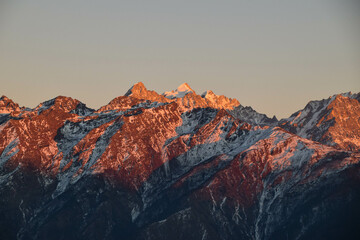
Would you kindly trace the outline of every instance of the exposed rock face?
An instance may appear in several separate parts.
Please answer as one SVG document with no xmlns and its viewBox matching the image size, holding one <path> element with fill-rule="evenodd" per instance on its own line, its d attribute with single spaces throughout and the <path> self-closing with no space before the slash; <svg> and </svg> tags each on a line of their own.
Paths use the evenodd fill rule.
<svg viewBox="0 0 360 240">
<path fill-rule="evenodd" d="M 222 108 L 231 110 L 240 105 L 239 101 L 235 99 L 228 98 L 222 95 L 216 95 L 210 90 L 209 90 L 204 93 L 201 96 L 206 99 L 210 106 L 210 107 L 214 108 L 218 108 L 218 109 Z"/>
<path fill-rule="evenodd" d="M 265 115 L 266 114 L 261 114 L 256 111 L 250 107 L 248 106 L 245 107 L 241 105 L 238 106 L 229 112 L 235 117 L 241 120 L 251 124 L 255 126 L 276 126 L 278 125 L 278 121 L 276 117 L 270 118 Z"/>
<path fill-rule="evenodd" d="M 209 107 L 217 109 L 222 109 L 231 110 L 240 105 L 240 103 L 235 99 L 228 98 L 222 95 L 221 96 L 215 95 L 212 91 L 208 91 L 201 95 L 197 95 L 195 91 L 186 83 L 182 84 L 175 90 L 168 92 L 166 92 L 160 95 L 154 91 L 147 90 L 143 83 L 139 82 L 132 87 L 125 95 L 141 100 L 148 100 L 152 102 L 165 103 L 176 102 L 181 107 L 185 110 L 189 110 L 197 107 L 204 108 Z M 123 99 L 125 97 L 118 97 Z M 115 100 L 114 99 L 109 105 Z"/>
<path fill-rule="evenodd" d="M 322 239 L 354 238 L 359 234 L 360 195 L 359 148 L 328 142 L 324 144 L 307 139 L 274 126 L 254 126 L 237 118 L 229 111 L 237 102 L 208 93 L 202 96 L 198 95 L 192 90 L 182 96 L 169 99 L 145 88 L 142 84 L 137 84 L 124 96 L 116 98 L 96 112 L 74 98 L 58 97 L 43 103 L 33 109 L 21 109 L 17 115 L 4 118 L 0 125 L 0 233 L 0 239 Z M 355 97 L 341 96 L 325 105 L 331 109 L 330 114 L 321 114 L 320 125 L 338 116 L 360 117 Z M 348 128 L 353 126 L 345 118 L 341 126 Z M 349 129 L 335 130 L 340 134 L 349 133 Z M 248 119 L 252 116 L 260 116 L 249 110 Z"/>
<path fill-rule="evenodd" d="M 140 83 L 136 83 L 132 88 L 131 87 L 125 95 L 126 96 L 130 96 L 137 99 L 141 99 L 148 100 L 154 102 L 171 102 L 168 99 L 161 95 L 160 95 L 154 91 L 147 90 L 147 89 L 142 82 L 138 82 Z"/>
<path fill-rule="evenodd" d="M 7 97 L 3 95 L 0 99 L 0 114 L 9 114 L 13 112 L 19 112 L 20 110 L 20 108 L 18 104 L 13 102 L 12 100 Z"/>
<path fill-rule="evenodd" d="M 303 109 L 293 114 L 290 118 L 281 120 L 280 125 L 281 127 L 294 133 L 302 137 L 311 139 L 327 145 L 335 146 L 343 149 L 354 150 L 360 149 L 360 111 L 359 94 L 344 93 L 344 94 L 335 95 L 327 99 L 324 99 L 320 101 L 312 101 Z"/>
</svg>

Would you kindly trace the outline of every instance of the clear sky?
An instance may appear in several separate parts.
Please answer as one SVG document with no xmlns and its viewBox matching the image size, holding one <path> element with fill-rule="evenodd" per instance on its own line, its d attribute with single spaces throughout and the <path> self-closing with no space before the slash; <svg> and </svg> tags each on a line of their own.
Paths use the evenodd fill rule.
<svg viewBox="0 0 360 240">
<path fill-rule="evenodd" d="M 360 93 L 360 0 L 304 0 L 298 1 L 242 0 L 188 0 L 139 1 L 135 0 L 63 0 L 59 1 L 39 0 L 0 0 L 0 93 L 25 106 L 34 107 L 39 103 L 59 95 L 71 96 L 84 102 L 90 107 L 97 108 L 108 103 L 113 98 L 123 94 L 135 83 L 141 81 L 150 89 L 160 93 L 174 89 L 184 81 L 199 93 L 211 88 L 215 93 L 237 98 L 242 105 L 249 105 L 259 112 L 283 118 L 304 107 L 309 100 L 326 98 L 332 94 L 350 91 Z"/>
</svg>

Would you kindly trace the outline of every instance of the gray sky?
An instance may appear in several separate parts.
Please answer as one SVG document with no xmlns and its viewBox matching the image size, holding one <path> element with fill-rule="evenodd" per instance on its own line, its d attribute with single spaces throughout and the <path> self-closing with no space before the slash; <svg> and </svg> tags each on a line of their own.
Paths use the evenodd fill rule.
<svg viewBox="0 0 360 240">
<path fill-rule="evenodd" d="M 66 0 L 58 1 L 40 0 L 32 1 L 20 0 L 16 1 L 2 0 L 0 4 L 0 92 L 22 105 L 33 107 L 39 103 L 59 95 L 71 96 L 84 102 L 90 107 L 97 108 L 108 103 L 113 98 L 123 94 L 135 83 L 141 81 L 150 89 L 160 93 L 174 89 L 183 82 L 187 82 L 198 93 L 211 89 L 216 93 L 236 98 L 244 105 L 250 105 L 257 111 L 282 118 L 304 107 L 309 100 L 326 98 L 332 94 L 350 91 L 360 92 L 360 3 L 356 0 L 346 0 L 256 1 L 197 0 L 185 1 L 155 1 Z"/>
</svg>

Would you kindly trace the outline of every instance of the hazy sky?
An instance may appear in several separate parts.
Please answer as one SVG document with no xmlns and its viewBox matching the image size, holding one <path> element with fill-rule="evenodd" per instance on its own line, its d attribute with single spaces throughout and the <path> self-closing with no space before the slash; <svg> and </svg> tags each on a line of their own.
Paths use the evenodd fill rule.
<svg viewBox="0 0 360 240">
<path fill-rule="evenodd" d="M 116 96 L 122 95 L 135 83 L 141 81 L 150 89 L 160 93 L 174 89 L 185 81 L 199 94 L 210 88 L 216 93 L 236 98 L 244 105 L 250 105 L 259 112 L 284 118 L 304 107 L 309 100 L 326 98 L 332 94 L 351 91 L 360 93 L 360 0 L 312 0 L 290 1 L 251 0 L 246 1 L 206 0 L 177 1 L 97 0 L 63 0 L 59 1 L 39 0 L 0 0 L 0 93 L 25 106 L 34 107 L 39 103 L 59 95 L 71 96 L 84 102 L 90 107 L 96 108 L 107 103 Z"/>
</svg>

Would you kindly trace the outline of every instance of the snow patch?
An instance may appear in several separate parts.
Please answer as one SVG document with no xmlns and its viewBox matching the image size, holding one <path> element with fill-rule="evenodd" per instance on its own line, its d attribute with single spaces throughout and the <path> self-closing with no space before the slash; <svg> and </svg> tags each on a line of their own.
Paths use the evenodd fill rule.
<svg viewBox="0 0 360 240">
<path fill-rule="evenodd" d="M 19 142 L 18 138 L 16 138 L 8 145 L 5 148 L 0 156 L 0 167 L 1 167 L 12 157 L 19 151 L 19 149 L 15 147 L 17 146 Z"/>
<path fill-rule="evenodd" d="M 195 91 L 191 89 L 189 85 L 186 83 L 184 83 L 181 85 L 175 90 L 168 92 L 163 93 L 164 96 L 169 99 L 182 98 L 187 94 L 190 93 L 195 93 Z"/>
</svg>

